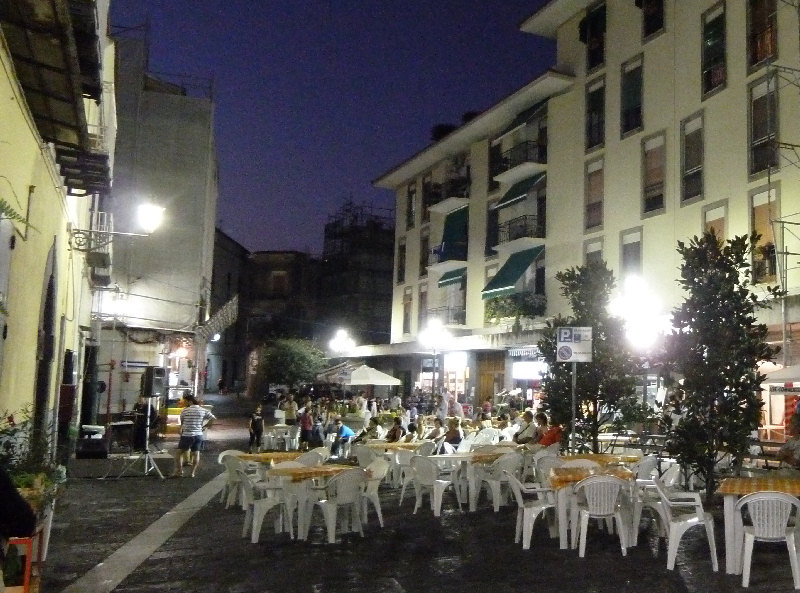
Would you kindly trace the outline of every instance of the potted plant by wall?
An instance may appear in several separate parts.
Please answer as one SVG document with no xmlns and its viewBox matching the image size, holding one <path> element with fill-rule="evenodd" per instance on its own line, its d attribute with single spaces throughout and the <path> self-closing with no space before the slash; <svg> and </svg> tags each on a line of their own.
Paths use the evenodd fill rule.
<svg viewBox="0 0 800 593">
<path fill-rule="evenodd" d="M 66 480 L 66 469 L 54 461 L 49 439 L 49 430 L 36 428 L 28 408 L 23 410 L 19 417 L 4 411 L 0 420 L 0 463 L 5 468 L 21 495 L 26 499 L 37 514 L 39 526 L 42 530 L 40 557 L 45 561 L 55 501 Z M 7 578 L 9 574 L 4 571 Z"/>
<path fill-rule="evenodd" d="M 543 315 L 546 310 L 546 295 L 533 293 L 532 291 L 526 291 L 488 299 L 485 304 L 484 314 L 487 321 L 494 319 L 508 318 L 513 317 L 515 331 L 519 331 L 521 327 L 520 321 L 522 317 L 531 318 Z"/>
</svg>

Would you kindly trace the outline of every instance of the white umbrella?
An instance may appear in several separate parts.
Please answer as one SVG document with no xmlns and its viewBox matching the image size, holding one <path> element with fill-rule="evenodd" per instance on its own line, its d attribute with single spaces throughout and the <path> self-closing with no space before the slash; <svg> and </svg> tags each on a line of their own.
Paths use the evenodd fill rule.
<svg viewBox="0 0 800 593">
<path fill-rule="evenodd" d="M 800 382 L 800 365 L 793 365 L 774 371 L 765 373 L 766 378 L 765 378 L 764 383 L 780 383 L 796 381 Z"/>
<path fill-rule="evenodd" d="M 348 385 L 388 385 L 395 386 L 403 384 L 400 380 L 366 365 L 363 365 L 352 371 L 349 378 L 346 379 L 343 384 Z"/>
</svg>

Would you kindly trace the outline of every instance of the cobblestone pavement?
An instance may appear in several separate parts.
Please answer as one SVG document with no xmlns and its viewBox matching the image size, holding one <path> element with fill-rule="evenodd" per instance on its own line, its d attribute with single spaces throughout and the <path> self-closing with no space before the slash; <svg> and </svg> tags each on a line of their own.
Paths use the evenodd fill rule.
<svg viewBox="0 0 800 593">
<path fill-rule="evenodd" d="M 531 550 L 525 551 L 513 542 L 516 509 L 508 506 L 495 515 L 483 496 L 476 513 L 460 513 L 451 494 L 446 492 L 442 518 L 434 518 L 427 504 L 413 516 L 413 492 L 399 507 L 397 490 L 381 486 L 381 500 L 385 526 L 382 530 L 371 510 L 363 539 L 356 534 L 343 536 L 335 545 L 326 544 L 325 528 L 317 513 L 307 542 L 292 541 L 284 534 L 276 535 L 266 521 L 258 545 L 241 537 L 244 512 L 238 508 L 225 509 L 217 494 L 140 564 L 132 567 L 112 591 L 130 593 L 178 591 L 196 593 L 407 593 L 488 591 L 554 593 L 678 593 L 722 593 L 742 590 L 739 577 L 724 574 L 724 543 L 720 507 L 717 512 L 717 543 L 721 573 L 712 573 L 707 544 L 701 528 L 684 536 L 675 572 L 666 570 L 666 552 L 663 541 L 655 556 L 657 538 L 650 524 L 637 545 L 623 558 L 616 537 L 596 529 L 590 531 L 585 559 L 579 559 L 575 550 L 560 550 L 543 525 L 537 522 Z M 245 416 L 252 405 L 232 396 L 209 396 L 221 421 L 214 426 L 198 477 L 160 480 L 157 476 L 131 472 L 119 479 L 95 479 L 109 469 L 106 460 L 76 460 L 66 491 L 57 504 L 48 557 L 43 569 L 41 592 L 60 592 L 117 551 L 128 554 L 128 543 L 160 517 L 169 517 L 172 508 L 221 474 L 215 456 L 226 448 L 246 448 Z M 749 591 L 777 593 L 793 591 L 786 545 L 757 544 Z M 165 475 L 171 470 L 171 461 L 166 455 L 157 460 Z M 110 589 L 97 586 L 86 593 Z M 163 448 L 175 448 L 172 439 Z"/>
</svg>

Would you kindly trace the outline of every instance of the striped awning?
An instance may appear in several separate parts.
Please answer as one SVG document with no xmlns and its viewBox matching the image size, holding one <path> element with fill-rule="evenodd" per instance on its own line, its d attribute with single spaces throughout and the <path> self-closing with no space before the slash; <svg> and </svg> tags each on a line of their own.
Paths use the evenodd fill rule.
<svg viewBox="0 0 800 593">
<path fill-rule="evenodd" d="M 438 282 L 438 287 L 442 287 L 454 284 L 461 283 L 466 276 L 467 268 L 463 267 L 455 270 L 448 271 L 442 275 Z"/>
<path fill-rule="evenodd" d="M 482 292 L 482 299 L 484 300 L 515 293 L 517 291 L 516 284 L 528 268 L 544 251 L 544 246 L 540 245 L 529 249 L 513 253 L 495 275 L 487 284 Z"/>
<path fill-rule="evenodd" d="M 528 192 L 538 183 L 543 179 L 546 174 L 543 172 L 522 180 L 513 185 L 494 206 L 495 209 L 501 209 L 527 198 Z"/>
</svg>

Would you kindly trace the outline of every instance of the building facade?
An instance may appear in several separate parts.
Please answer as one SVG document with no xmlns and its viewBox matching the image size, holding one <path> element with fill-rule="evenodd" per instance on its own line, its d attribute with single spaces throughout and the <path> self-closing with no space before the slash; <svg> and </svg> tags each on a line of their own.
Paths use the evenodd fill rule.
<svg viewBox="0 0 800 593">
<path fill-rule="evenodd" d="M 756 285 L 781 283 L 788 292 L 783 320 L 776 307 L 764 317 L 780 338 L 800 317 L 796 306 L 800 277 L 789 254 L 800 252 L 794 226 L 798 220 L 797 118 L 800 112 L 798 13 L 789 3 L 772 0 L 678 2 L 674 0 L 551 0 L 521 24 L 521 31 L 554 39 L 558 57 L 551 69 L 455 131 L 381 176 L 374 184 L 395 192 L 397 209 L 391 349 L 371 351 L 417 355 L 406 360 L 417 361 L 432 348 L 419 340 L 432 313 L 444 322 L 452 335 L 440 348 L 455 356 L 444 367 L 445 385 L 475 404 L 503 388 L 524 387 L 536 374 L 534 345 L 545 322 L 560 313 L 569 313 L 554 274 L 600 257 L 616 275 L 620 291 L 635 279 L 639 300 L 651 303 L 650 319 L 662 318 L 680 301 L 677 244 L 712 228 L 724 239 L 757 231 L 762 237 L 752 263 Z M 525 300 L 529 312 L 519 320 L 492 314 L 515 300 Z M 425 387 L 425 365 L 409 361 L 412 381 Z"/>
</svg>

